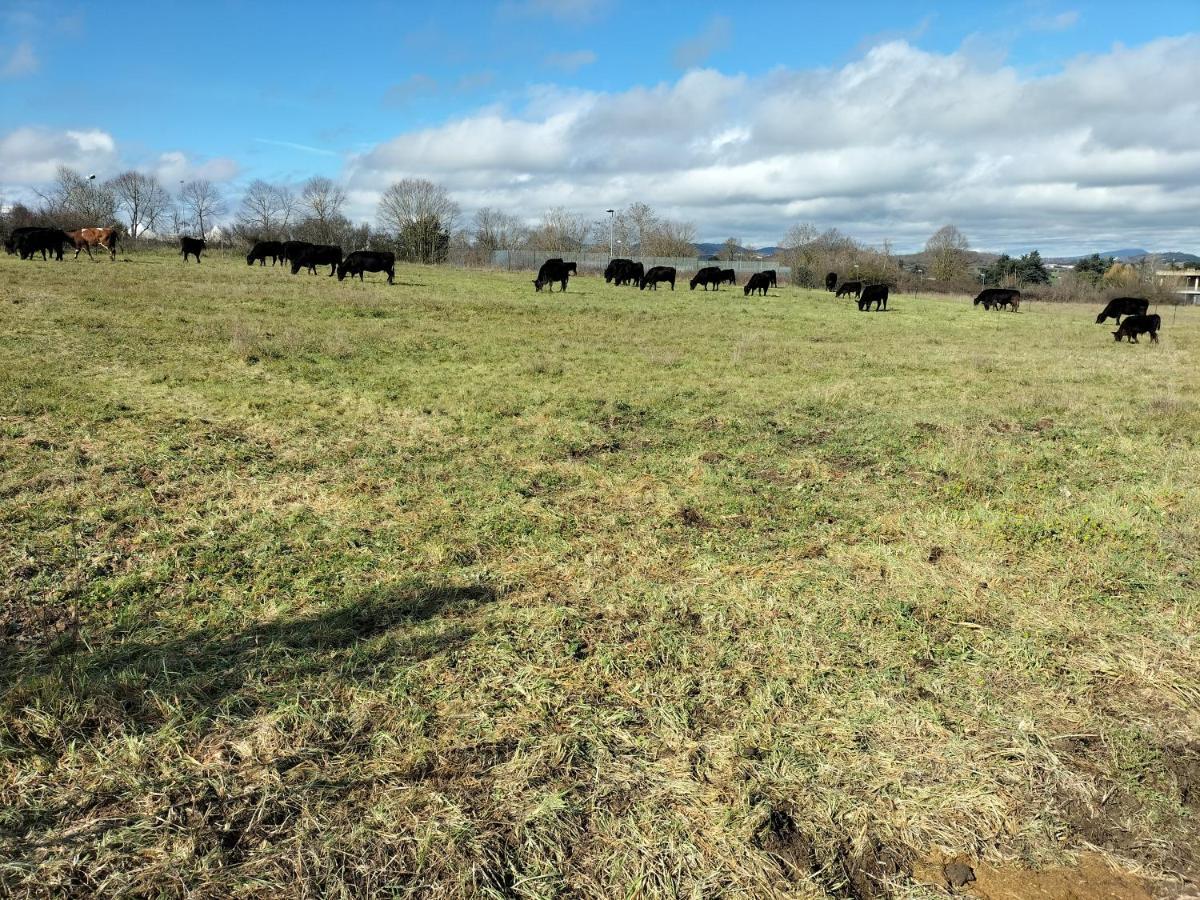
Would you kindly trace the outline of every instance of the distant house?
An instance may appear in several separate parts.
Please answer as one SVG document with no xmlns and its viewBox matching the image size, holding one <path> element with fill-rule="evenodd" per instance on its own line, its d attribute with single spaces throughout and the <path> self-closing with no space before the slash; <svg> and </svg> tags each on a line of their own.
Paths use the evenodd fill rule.
<svg viewBox="0 0 1200 900">
<path fill-rule="evenodd" d="M 1200 306 L 1200 269 L 1181 269 L 1179 270 L 1160 270 L 1155 273 L 1160 285 L 1166 287 L 1181 296 L 1181 303 Z"/>
</svg>

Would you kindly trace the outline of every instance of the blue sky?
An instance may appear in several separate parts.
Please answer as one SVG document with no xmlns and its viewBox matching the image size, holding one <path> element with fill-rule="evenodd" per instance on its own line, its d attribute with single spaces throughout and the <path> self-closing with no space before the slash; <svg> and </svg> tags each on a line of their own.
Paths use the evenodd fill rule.
<svg viewBox="0 0 1200 900">
<path fill-rule="evenodd" d="M 518 0 L 456 4 L 450 13 L 425 4 L 212 2 L 198 5 L 127 2 L 111 7 L 0 0 L 0 188 L 8 198 L 34 188 L 51 161 L 95 160 L 98 169 L 138 166 L 171 178 L 206 174 L 222 184 L 232 200 L 250 178 L 295 182 L 319 173 L 347 181 L 355 217 L 372 218 L 372 199 L 390 178 L 419 174 L 447 184 L 468 216 L 475 206 L 496 204 L 533 220 L 548 203 L 587 210 L 641 199 L 696 224 L 703 240 L 737 234 L 758 244 L 777 241 L 789 222 L 808 220 L 904 245 L 918 242 L 936 192 L 920 171 L 944 170 L 945 180 L 976 178 L 996 152 L 986 142 L 964 156 L 954 116 L 973 117 L 997 95 L 1007 104 L 1004 120 L 978 122 L 978 135 L 1005 127 L 1031 93 L 1041 100 L 1029 117 L 1042 122 L 1043 158 L 1071 142 L 1071 128 L 1054 135 L 1054 79 L 1071 78 L 1063 103 L 1089 102 L 1087 60 L 1099 71 L 1110 57 L 1120 79 L 1121 53 L 1135 52 L 1141 101 L 1166 115 L 1195 113 L 1196 94 L 1155 78 L 1154 66 L 1196 65 L 1200 3 L 1147 0 L 1139 4 L 1020 2 L 993 5 L 885 2 L 753 4 L 736 10 L 728 4 Z M 1102 161 L 1094 139 L 1074 142 L 1090 173 L 1124 159 L 1135 172 L 1112 172 L 1111 183 L 1081 187 L 1067 160 L 1045 182 L 1061 187 L 1049 205 L 1059 219 L 1005 208 L 1003 225 L 966 221 L 973 243 L 997 249 L 1129 241 L 1188 241 L 1187 219 L 1159 203 L 1097 231 L 1133 181 L 1170 195 L 1200 172 L 1185 147 L 1138 161 L 1131 137 L 1115 134 Z M 887 133 L 865 141 L 847 126 L 840 144 L 771 133 L 771 123 L 802 115 L 814 133 L 844 99 L 863 112 L 878 100 L 880 115 L 859 117 L 858 126 L 879 119 Z M 778 197 L 723 187 L 756 169 L 780 185 Z M 692 128 L 677 120 L 656 136 L 653 113 L 638 104 L 694 112 Z M 853 215 L 836 211 L 870 192 L 906 200 Z M 942 74 L 891 95 L 889 84 L 914 69 Z M 920 117 L 889 121 L 896 108 L 932 105 L 927 135 Z M 909 161 L 881 181 L 870 159 L 873 144 L 889 162 Z M 943 211 L 961 218 L 971 203 L 962 197 Z M 878 82 L 868 94 L 860 91 L 861 69 Z M 1151 178 L 1158 161 L 1171 176 L 1165 184 Z M 1065 183 L 1083 191 L 1073 204 L 1060 189 Z M 527 146 L 523 129 L 555 149 Z M 976 85 L 970 98 L 954 92 L 963 82 Z M 842 177 L 850 168 L 861 173 L 859 186 Z M 926 152 L 930 133 L 945 153 Z M 807 103 L 809 88 L 829 109 Z M 1060 219 L 1079 206 L 1075 224 Z"/>
</svg>

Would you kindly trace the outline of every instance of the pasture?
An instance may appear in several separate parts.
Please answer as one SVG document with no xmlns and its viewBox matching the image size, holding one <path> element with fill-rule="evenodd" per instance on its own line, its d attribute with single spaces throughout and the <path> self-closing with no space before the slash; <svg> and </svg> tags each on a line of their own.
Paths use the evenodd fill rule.
<svg viewBox="0 0 1200 900">
<path fill-rule="evenodd" d="M 969 301 L 893 294 L 887 313 L 859 312 L 853 301 L 785 286 L 751 298 L 738 289 L 642 292 L 579 276 L 565 295 L 533 292 L 532 275 L 398 266 L 395 286 L 289 273 L 209 252 L 201 263 L 123 249 L 118 260 L 0 263 L 0 896 L 465 897 L 938 897 L 970 870 L 977 896 L 1117 897 L 1168 896 L 1200 869 L 1200 570 L 1200 313 L 1164 309 L 1161 345 L 1115 343 L 1093 308 L 1026 303 L 1019 313 L 984 312 Z"/>
</svg>

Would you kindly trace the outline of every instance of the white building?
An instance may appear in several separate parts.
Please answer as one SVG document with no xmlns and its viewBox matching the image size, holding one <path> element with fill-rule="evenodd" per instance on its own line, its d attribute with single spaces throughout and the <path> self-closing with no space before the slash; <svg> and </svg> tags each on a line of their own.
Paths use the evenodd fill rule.
<svg viewBox="0 0 1200 900">
<path fill-rule="evenodd" d="M 1175 293 L 1181 295 L 1181 302 L 1185 304 L 1200 305 L 1200 269 L 1185 269 L 1183 270 L 1160 270 L 1156 272 L 1160 285 L 1166 286 Z"/>
</svg>

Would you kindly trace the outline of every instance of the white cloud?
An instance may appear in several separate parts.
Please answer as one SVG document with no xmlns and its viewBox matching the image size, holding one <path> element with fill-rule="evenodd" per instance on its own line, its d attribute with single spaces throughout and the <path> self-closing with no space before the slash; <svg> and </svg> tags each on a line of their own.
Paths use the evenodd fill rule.
<svg viewBox="0 0 1200 900">
<path fill-rule="evenodd" d="M 29 75 L 37 71 L 39 67 L 39 62 L 32 44 L 28 40 L 18 43 L 0 69 L 0 77 L 7 79 L 17 78 Z"/>
<path fill-rule="evenodd" d="M 595 52 L 586 49 L 572 52 L 557 52 L 549 54 L 544 61 L 547 67 L 560 70 L 569 73 L 573 73 L 586 66 L 593 64 L 598 60 Z"/>
<path fill-rule="evenodd" d="M 241 170 L 240 165 L 233 159 L 222 157 L 200 160 L 196 159 L 181 151 L 169 151 L 161 154 L 146 167 L 170 190 L 174 190 L 180 181 L 203 179 L 215 182 L 226 182 L 236 178 Z"/>
<path fill-rule="evenodd" d="M 114 139 L 107 133 L 99 130 L 71 131 L 55 131 L 41 128 L 25 127 L 0 135 L 0 172 L 7 182 L 18 186 L 43 184 L 52 180 L 59 165 L 103 174 L 114 174 L 118 161 Z"/>
<path fill-rule="evenodd" d="M 718 15 L 713 17 L 699 34 L 678 44 L 674 50 L 672 58 L 677 68 L 686 69 L 700 65 L 714 53 L 730 44 L 733 30 L 731 20 L 725 16 Z"/>
<path fill-rule="evenodd" d="M 350 159 L 345 176 L 364 205 L 390 182 L 405 176 L 426 176 L 445 184 L 467 210 L 491 204 L 533 219 L 551 205 L 587 212 L 641 200 L 697 224 L 702 238 L 738 233 L 757 244 L 774 243 L 798 219 L 841 228 L 868 240 L 893 239 L 898 245 L 917 248 L 938 225 L 953 220 L 982 248 L 1043 243 L 1047 250 L 1127 239 L 1164 249 L 1195 249 L 1195 210 L 1200 202 L 1200 150 L 1184 124 L 1200 120 L 1200 36 L 1189 35 L 1069 60 L 1054 74 L 1030 75 L 969 52 L 931 53 L 903 41 L 888 41 L 838 69 L 779 69 L 756 79 L 694 68 L 673 82 L 610 94 L 538 88 L 520 112 L 492 108 L 431 128 L 407 132 Z"/>
</svg>

